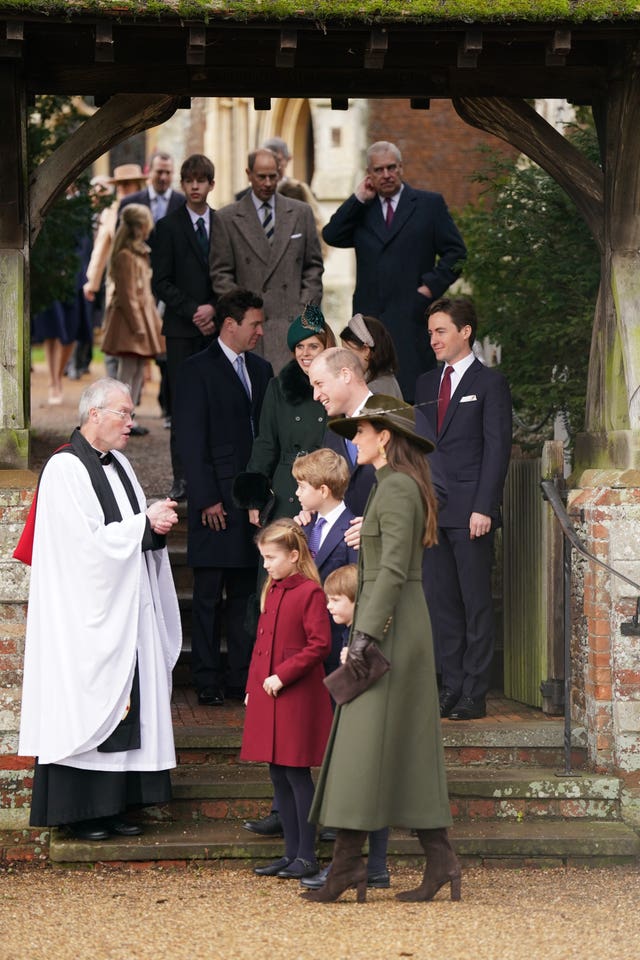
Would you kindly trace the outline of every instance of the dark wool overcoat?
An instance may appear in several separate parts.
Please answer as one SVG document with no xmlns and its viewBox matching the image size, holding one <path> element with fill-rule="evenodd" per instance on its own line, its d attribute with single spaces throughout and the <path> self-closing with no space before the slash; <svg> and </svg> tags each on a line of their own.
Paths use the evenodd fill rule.
<svg viewBox="0 0 640 960">
<path fill-rule="evenodd" d="M 240 760 L 266 762 L 298 767 L 317 766 L 321 763 L 332 721 L 332 712 L 329 694 L 323 683 L 324 674 L 323 663 L 331 649 L 331 630 L 324 592 L 318 584 L 298 574 L 273 582 L 266 599 L 265 610 L 260 617 L 247 683 L 248 700 Z M 276 673 L 284 685 L 276 697 L 269 696 L 263 689 L 264 679 Z"/>
<path fill-rule="evenodd" d="M 361 535 L 358 584 L 354 628 L 374 637 L 391 664 L 391 670 L 357 699 L 337 708 L 309 819 L 341 828 L 371 831 L 387 826 L 428 829 L 449 826 L 451 822 L 444 762 L 430 622 L 421 583 L 422 540 L 424 529 L 424 511 L 417 483 L 410 477 L 387 466 L 380 469 L 365 512 Z"/>
</svg>

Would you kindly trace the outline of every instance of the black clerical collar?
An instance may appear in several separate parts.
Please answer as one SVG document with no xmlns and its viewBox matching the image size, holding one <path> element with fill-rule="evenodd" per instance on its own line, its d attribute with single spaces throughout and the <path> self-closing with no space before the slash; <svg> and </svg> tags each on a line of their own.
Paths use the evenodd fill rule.
<svg viewBox="0 0 640 960">
<path fill-rule="evenodd" d="M 99 451 L 95 448 L 92 448 L 96 454 L 102 466 L 106 466 L 113 462 L 113 456 L 110 451 L 104 452 Z"/>
</svg>

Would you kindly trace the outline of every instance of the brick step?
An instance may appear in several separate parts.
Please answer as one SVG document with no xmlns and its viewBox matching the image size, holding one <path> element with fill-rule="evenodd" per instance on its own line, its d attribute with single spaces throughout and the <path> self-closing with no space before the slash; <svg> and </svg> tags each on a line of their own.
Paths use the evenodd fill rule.
<svg viewBox="0 0 640 960">
<path fill-rule="evenodd" d="M 622 822 L 594 822 L 590 821 L 505 823 L 504 822 L 455 823 L 450 835 L 458 855 L 467 863 L 504 861 L 514 866 L 522 866 L 532 861 L 542 862 L 547 866 L 566 864 L 595 866 L 637 862 L 640 857 L 640 837 Z M 159 823 L 148 825 L 143 836 L 132 838 L 112 838 L 103 842 L 85 842 L 67 838 L 65 831 L 53 829 L 50 843 L 50 859 L 57 863 L 80 863 L 146 861 L 183 862 L 198 860 L 237 860 L 256 861 L 276 858 L 282 854 L 282 841 L 260 838 L 245 831 L 238 821 L 203 821 L 188 823 Z M 391 862 L 420 862 L 421 853 L 418 841 L 405 831 L 394 831 L 390 839 L 389 854 Z M 322 859 L 330 859 L 332 844 L 319 844 L 319 853 Z"/>
<path fill-rule="evenodd" d="M 555 720 L 513 722 L 512 723 L 480 721 L 459 722 L 443 721 L 442 734 L 447 767 L 480 768 L 509 768 L 522 766 L 552 769 L 563 769 L 563 722 Z M 234 762 L 241 744 L 244 707 L 239 704 L 226 704 L 221 708 L 209 708 L 221 718 L 212 717 L 212 725 L 187 726 L 176 725 L 174 731 L 179 763 Z M 572 768 L 578 770 L 583 769 L 585 761 L 585 737 L 583 728 L 574 728 L 572 735 Z"/>
<path fill-rule="evenodd" d="M 453 767 L 447 773 L 452 814 L 455 820 L 523 820 L 580 818 L 598 820 L 619 820 L 622 782 L 615 777 L 592 774 L 568 778 L 557 775 L 555 770 L 518 767 L 468 770 Z M 268 812 L 273 794 L 267 766 L 258 764 L 207 763 L 180 766 L 172 772 L 174 802 L 156 812 L 161 818 L 190 819 L 252 819 Z"/>
</svg>

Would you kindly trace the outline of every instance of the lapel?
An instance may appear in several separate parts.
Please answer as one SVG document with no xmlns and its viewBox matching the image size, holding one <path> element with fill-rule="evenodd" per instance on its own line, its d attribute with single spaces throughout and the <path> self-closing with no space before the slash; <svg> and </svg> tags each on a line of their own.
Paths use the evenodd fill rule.
<svg viewBox="0 0 640 960">
<path fill-rule="evenodd" d="M 390 229 L 387 226 L 383 214 L 383 207 L 378 196 L 372 201 L 369 213 L 369 224 L 384 247 L 392 241 L 415 211 L 415 193 L 405 182 Z"/>
<path fill-rule="evenodd" d="M 437 437 L 439 441 L 448 428 L 459 405 L 460 398 L 466 395 L 476 379 L 478 375 L 482 370 L 482 365 L 476 357 L 473 362 L 462 377 L 456 389 L 452 395 L 444 419 L 441 430 Z"/>
<path fill-rule="evenodd" d="M 318 551 L 315 560 L 316 566 L 320 567 L 325 561 L 336 547 L 340 544 L 344 537 L 345 529 L 344 519 L 347 511 L 346 508 L 330 529 Z"/>
<path fill-rule="evenodd" d="M 251 403 L 252 416 L 256 425 L 258 420 L 257 413 L 262 400 L 264 388 L 264 378 L 262 374 L 262 365 L 257 357 L 252 352 L 248 351 L 245 354 L 245 365 L 251 384 L 251 390 L 252 394 Z"/>
<path fill-rule="evenodd" d="M 263 264 L 268 264 L 271 254 L 271 246 L 267 240 L 256 209 L 249 191 L 241 200 L 236 203 L 232 218 L 236 228 L 255 255 Z M 277 230 L 277 217 L 276 219 L 276 232 Z"/>
<path fill-rule="evenodd" d="M 186 204 L 180 209 L 180 223 L 188 245 L 195 255 L 198 262 L 208 276 L 208 259 L 204 258 Z M 213 211 L 211 211 L 210 218 L 210 237 L 213 226 Z"/>
</svg>

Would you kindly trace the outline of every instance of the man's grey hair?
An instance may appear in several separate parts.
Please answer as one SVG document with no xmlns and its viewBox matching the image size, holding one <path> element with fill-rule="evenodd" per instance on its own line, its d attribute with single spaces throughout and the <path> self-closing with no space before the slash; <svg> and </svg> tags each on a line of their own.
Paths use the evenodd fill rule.
<svg viewBox="0 0 640 960">
<path fill-rule="evenodd" d="M 284 158 L 289 159 L 291 156 L 289 152 L 287 143 L 282 139 L 278 137 L 272 137 L 263 142 L 262 147 L 271 150 L 277 154 L 281 154 Z"/>
<path fill-rule="evenodd" d="M 379 141 L 374 143 L 368 148 L 366 156 L 368 170 L 372 165 L 372 158 L 374 155 L 388 152 L 394 156 L 398 164 L 402 164 L 402 154 L 398 147 L 393 143 L 386 141 Z"/>
<path fill-rule="evenodd" d="M 81 396 L 78 409 L 81 426 L 87 422 L 91 408 L 103 409 L 108 402 L 108 397 L 115 392 L 119 392 L 125 395 L 131 400 L 131 394 L 129 385 L 116 379 L 107 377 L 99 379 L 85 388 Z"/>
<path fill-rule="evenodd" d="M 346 348 L 334 347 L 325 350 L 314 360 L 312 365 L 322 361 L 324 362 L 328 371 L 335 377 L 341 370 L 345 368 L 349 369 L 357 380 L 365 382 L 365 369 L 358 355 L 353 351 Z"/>
</svg>

